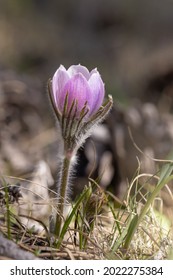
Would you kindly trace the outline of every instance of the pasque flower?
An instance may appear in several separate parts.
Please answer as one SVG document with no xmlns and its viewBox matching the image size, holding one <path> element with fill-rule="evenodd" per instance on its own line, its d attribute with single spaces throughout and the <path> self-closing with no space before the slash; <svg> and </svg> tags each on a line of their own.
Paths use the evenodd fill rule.
<svg viewBox="0 0 173 280">
<path fill-rule="evenodd" d="M 49 80 L 49 93 L 52 104 L 56 115 L 60 125 L 62 136 L 65 142 L 65 146 L 72 150 L 77 149 L 81 144 L 88 136 L 92 129 L 96 124 L 100 123 L 109 111 L 112 106 L 112 99 L 110 95 L 107 102 L 103 105 L 102 105 L 104 98 L 105 93 L 104 84 L 98 71 L 94 68 L 90 73 L 87 68 L 79 64 L 80 65 L 73 65 L 66 70 L 64 66 L 60 66 L 55 73 L 52 79 L 53 80 Z"/>
<path fill-rule="evenodd" d="M 80 113 L 82 110 L 85 104 L 87 104 L 88 112 L 87 117 L 92 115 L 99 109 L 102 104 L 104 97 L 105 91 L 103 82 L 97 69 L 93 69 L 90 73 L 87 68 L 81 65 L 75 65 L 71 66 L 67 71 L 64 66 L 61 65 L 55 73 L 53 77 L 52 82 L 53 97 L 57 108 L 59 112 L 63 113 L 64 104 L 66 95 L 68 92 L 67 113 L 68 113 L 74 99 L 77 103 L 77 108 L 76 117 L 79 117 Z"/>
<path fill-rule="evenodd" d="M 105 93 L 104 84 L 98 71 L 94 68 L 90 73 L 87 68 L 79 64 L 70 66 L 67 70 L 61 65 L 54 74 L 53 78 L 49 80 L 48 86 L 48 90 L 52 106 L 56 115 L 64 144 L 63 158 L 61 164 L 61 170 L 58 181 L 58 213 L 55 228 L 55 234 L 59 236 L 63 217 L 64 206 L 66 199 L 67 191 L 69 187 L 69 175 L 73 166 L 72 163 L 72 157 L 75 156 L 79 148 L 90 134 L 93 128 L 103 120 L 110 110 L 113 104 L 112 97 L 108 95 L 108 100 L 103 104 Z"/>
</svg>

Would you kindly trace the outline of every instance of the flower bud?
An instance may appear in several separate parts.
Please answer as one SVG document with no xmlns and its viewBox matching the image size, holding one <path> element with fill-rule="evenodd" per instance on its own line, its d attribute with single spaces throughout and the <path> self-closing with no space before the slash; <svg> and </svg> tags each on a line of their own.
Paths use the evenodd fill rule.
<svg viewBox="0 0 173 280">
<path fill-rule="evenodd" d="M 110 110 L 112 106 L 113 101 L 110 95 L 107 102 L 102 105 L 105 93 L 104 84 L 98 71 L 94 68 L 90 73 L 87 68 L 81 65 L 73 65 L 67 70 L 61 65 L 57 70 L 53 76 L 52 80 L 49 80 L 49 94 L 52 105 L 60 126 L 62 135 L 65 145 L 65 149 L 71 152 L 78 149 L 79 147 L 91 133 L 91 129 L 96 125 L 102 121 Z"/>
<path fill-rule="evenodd" d="M 104 96 L 105 91 L 103 82 L 97 69 L 93 69 L 90 73 L 86 67 L 79 65 L 73 65 L 67 70 L 61 65 L 57 70 L 54 75 L 52 81 L 52 90 L 54 102 L 56 107 L 61 114 L 63 114 L 66 96 L 68 93 L 68 97 L 66 106 L 67 106 L 65 114 L 68 115 L 68 114 L 74 101 L 75 102 L 76 108 L 76 118 L 79 118 L 81 112 L 85 105 L 88 111 L 85 118 L 92 116 L 99 109 L 103 102 Z"/>
</svg>

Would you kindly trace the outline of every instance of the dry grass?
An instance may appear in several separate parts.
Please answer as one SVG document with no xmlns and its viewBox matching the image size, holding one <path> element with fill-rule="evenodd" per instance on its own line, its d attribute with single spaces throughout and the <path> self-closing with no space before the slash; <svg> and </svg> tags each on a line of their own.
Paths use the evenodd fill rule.
<svg viewBox="0 0 173 280">
<path fill-rule="evenodd" d="M 162 205 L 161 193 L 153 200 L 144 216 L 139 224 L 136 224 L 147 202 L 150 195 L 145 189 L 149 182 L 148 179 L 141 186 L 138 181 L 138 192 L 137 189 L 136 180 L 134 180 L 135 184 L 131 185 L 123 202 L 121 202 L 114 196 L 101 190 L 97 184 L 91 181 L 84 191 L 83 198 L 77 199 L 68 210 L 73 215 L 64 233 L 62 242 L 58 243 L 58 239 L 50 232 L 48 219 L 51 215 L 51 211 L 45 216 L 44 208 L 55 209 L 54 200 L 47 201 L 37 193 L 35 188 L 33 201 L 30 205 L 26 213 L 26 206 L 27 202 L 23 197 L 19 199 L 18 203 L 15 202 L 11 203 L 8 199 L 8 205 L 1 202 L 1 216 L 0 231 L 19 245 L 19 247 L 31 252 L 39 258 L 48 259 L 132 259 L 140 260 L 147 259 L 167 259 L 171 258 L 171 249 L 173 241 L 172 226 L 169 217 L 165 216 L 162 212 L 164 205 Z M 32 206 L 35 210 L 43 209 L 39 212 L 40 218 L 34 216 L 35 211 L 31 211 Z M 25 205 L 25 214 L 21 214 L 22 205 Z M 157 212 L 156 207 L 159 200 L 161 206 Z M 68 213 L 63 224 L 67 223 L 69 215 Z M 7 218 L 8 210 L 10 213 L 10 222 Z M 30 187 L 34 185 L 34 182 L 30 183 Z M 36 184 L 38 189 L 38 181 Z M 43 187 L 40 184 L 39 188 Z"/>
</svg>

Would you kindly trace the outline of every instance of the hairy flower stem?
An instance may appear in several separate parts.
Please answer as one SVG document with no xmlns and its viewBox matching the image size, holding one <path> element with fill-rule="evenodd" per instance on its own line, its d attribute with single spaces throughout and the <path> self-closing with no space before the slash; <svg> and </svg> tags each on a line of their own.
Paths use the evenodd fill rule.
<svg viewBox="0 0 173 280">
<path fill-rule="evenodd" d="M 72 155 L 70 152 L 66 151 L 65 152 L 65 153 L 61 169 L 61 175 L 59 185 L 59 189 L 58 206 L 56 219 L 55 228 L 55 232 L 54 232 L 56 236 L 59 236 L 60 234 L 61 229 L 64 215 L 64 208 L 66 201 L 66 195 L 68 187 L 70 170 L 71 170 L 71 165 Z"/>
</svg>

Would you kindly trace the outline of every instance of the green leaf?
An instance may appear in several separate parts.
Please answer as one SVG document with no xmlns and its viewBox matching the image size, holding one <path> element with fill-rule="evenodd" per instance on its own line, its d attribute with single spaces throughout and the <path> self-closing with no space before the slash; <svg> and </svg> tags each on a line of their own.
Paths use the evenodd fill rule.
<svg viewBox="0 0 173 280">
<path fill-rule="evenodd" d="M 68 217 L 66 219 L 61 231 L 60 236 L 57 243 L 57 248 L 59 248 L 60 247 L 65 235 L 72 220 L 80 204 L 86 197 L 87 195 L 88 197 L 88 192 L 90 192 L 90 188 L 86 188 L 79 197 L 76 202 L 75 205 L 74 205 L 72 210 Z"/>
<path fill-rule="evenodd" d="M 137 224 L 138 224 L 138 215 L 135 215 L 132 220 L 129 226 L 128 231 L 125 242 L 124 247 L 126 249 L 128 248 L 131 241 L 135 232 Z"/>
<path fill-rule="evenodd" d="M 162 184 L 164 182 L 165 178 L 167 179 L 171 174 L 173 170 L 173 152 L 172 150 L 168 156 L 167 155 L 167 160 L 171 162 L 169 162 L 167 163 L 162 166 L 160 173 L 160 178 L 158 182 L 158 185 Z"/>
<path fill-rule="evenodd" d="M 164 165 L 163 166 L 161 169 L 160 174 L 160 178 L 158 182 L 158 185 L 162 184 L 165 180 L 166 179 L 170 176 L 173 170 L 173 163 L 168 163 Z"/>
</svg>

